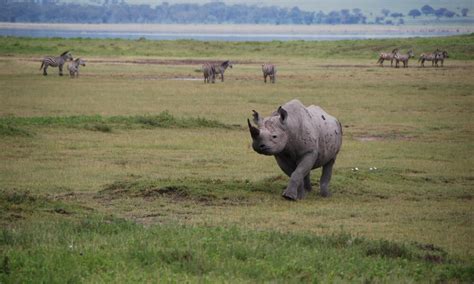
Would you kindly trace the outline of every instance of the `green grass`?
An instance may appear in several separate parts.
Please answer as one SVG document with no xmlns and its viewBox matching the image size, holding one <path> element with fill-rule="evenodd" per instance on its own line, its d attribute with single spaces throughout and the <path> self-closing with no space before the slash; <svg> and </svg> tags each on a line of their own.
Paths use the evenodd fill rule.
<svg viewBox="0 0 474 284">
<path fill-rule="evenodd" d="M 0 118 L 1 132 L 2 135 L 20 135 L 27 136 L 30 134 L 16 126 L 54 126 L 80 128 L 94 131 L 109 132 L 114 128 L 127 128 L 125 129 L 140 128 L 219 128 L 230 129 L 238 127 L 240 125 L 229 125 L 213 120 L 197 117 L 199 118 L 176 118 L 167 111 L 164 111 L 156 115 L 124 116 L 103 117 L 98 115 L 90 116 L 83 115 L 62 117 L 58 116 L 52 117 L 6 117 Z"/>
<path fill-rule="evenodd" d="M 109 40 L 0 38 L 0 78 L 0 269 L 0 282 L 407 282 L 473 282 L 474 276 L 473 145 L 473 36 L 447 38 L 328 42 L 281 42 L 263 43 L 238 43 L 171 41 L 164 42 Z M 324 199 L 318 196 L 320 169 L 311 172 L 313 192 L 303 201 L 288 202 L 280 196 L 288 181 L 272 158 L 258 155 L 251 149 L 251 139 L 245 124 L 254 109 L 268 116 L 280 105 L 297 97 L 305 104 L 318 104 L 342 122 L 344 129 L 343 146 L 336 163 L 331 184 L 332 198 Z M 447 48 L 452 55 L 443 68 L 419 67 L 411 60 L 409 69 L 381 68 L 375 65 L 375 50 L 388 50 L 393 46 L 415 46 L 419 49 Z M 78 79 L 57 76 L 57 70 L 51 69 L 48 77 L 41 76 L 37 58 L 47 53 L 57 53 L 69 45 L 77 46 L 88 62 Z M 202 58 L 229 58 L 237 62 L 226 74 L 225 83 L 203 84 L 198 70 Z M 259 62 L 274 62 L 278 67 L 277 84 L 263 84 Z M 113 44 L 122 51 L 108 50 Z"/>
<path fill-rule="evenodd" d="M 328 41 L 284 41 L 262 42 L 231 42 L 183 40 L 169 41 L 134 40 L 110 39 L 105 40 L 78 38 L 74 39 L 53 38 L 48 40 L 33 38 L 0 37 L 0 55 L 11 55 L 18 54 L 39 56 L 60 54 L 66 50 L 72 50 L 73 55 L 82 57 L 99 56 L 147 56 L 181 58 L 208 58 L 233 59 L 237 57 L 245 60 L 249 59 L 276 58 L 288 58 L 288 54 L 293 58 L 352 58 L 356 59 L 369 58 L 378 58 L 379 52 L 388 52 L 397 47 L 405 52 L 412 47 L 417 55 L 426 52 L 431 52 L 439 48 L 448 51 L 452 59 L 465 60 L 470 60 L 474 59 L 473 35 L 468 35 L 431 38 L 396 39 L 356 40 Z"/>
<path fill-rule="evenodd" d="M 174 225 L 155 226 L 146 228 L 129 221 L 91 213 L 82 208 L 65 209 L 59 210 L 54 201 L 32 196 L 26 192 L 2 192 L 1 201 L 4 208 L 12 207 L 15 212 L 21 206 L 28 210 L 35 209 L 36 221 L 27 226 L 17 224 L 8 229 L 3 228 L 0 237 L 0 245 L 7 248 L 3 253 L 0 274 L 2 282 L 19 281 L 24 283 L 40 280 L 49 282 L 144 281 L 195 281 L 199 279 L 209 281 L 223 281 L 230 278 L 234 281 L 372 281 L 401 281 L 408 279 L 433 282 L 446 280 L 469 281 L 474 277 L 474 270 L 458 259 L 450 257 L 444 250 L 435 246 L 416 243 L 401 244 L 383 240 L 375 241 L 353 236 L 344 232 L 323 236 L 304 233 L 284 233 L 264 230 L 256 231 L 244 230 L 234 226 L 222 227 L 201 227 Z"/>
<path fill-rule="evenodd" d="M 12 124 L 5 123 L 1 123 L 0 126 L 0 136 L 29 136 L 33 135 L 29 132 L 20 128 L 10 125 Z"/>
</svg>

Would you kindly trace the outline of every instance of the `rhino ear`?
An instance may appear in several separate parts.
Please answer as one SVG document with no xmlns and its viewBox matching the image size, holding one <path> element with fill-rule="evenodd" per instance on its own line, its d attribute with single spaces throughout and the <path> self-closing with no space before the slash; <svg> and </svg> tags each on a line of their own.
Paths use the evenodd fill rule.
<svg viewBox="0 0 474 284">
<path fill-rule="evenodd" d="M 278 108 L 278 112 L 280 116 L 280 120 L 282 123 L 286 121 L 288 114 L 286 110 L 284 110 L 281 106 Z"/>
<path fill-rule="evenodd" d="M 257 112 L 254 110 L 252 110 L 253 114 L 253 119 L 254 123 L 257 123 L 255 124 L 260 125 L 260 118 L 258 112 Z"/>
</svg>

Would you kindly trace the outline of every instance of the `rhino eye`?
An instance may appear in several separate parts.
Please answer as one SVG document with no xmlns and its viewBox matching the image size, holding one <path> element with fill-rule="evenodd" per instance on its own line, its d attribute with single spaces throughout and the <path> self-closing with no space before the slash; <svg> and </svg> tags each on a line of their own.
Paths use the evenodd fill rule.
<svg viewBox="0 0 474 284">
<path fill-rule="evenodd" d="M 276 139 L 277 137 L 277 135 L 273 135 L 272 138 Z"/>
</svg>

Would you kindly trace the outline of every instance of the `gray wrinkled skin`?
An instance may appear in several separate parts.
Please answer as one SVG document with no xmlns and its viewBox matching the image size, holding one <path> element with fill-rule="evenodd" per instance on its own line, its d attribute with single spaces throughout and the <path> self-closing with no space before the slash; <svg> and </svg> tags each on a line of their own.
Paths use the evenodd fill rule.
<svg viewBox="0 0 474 284">
<path fill-rule="evenodd" d="M 320 195 L 324 197 L 330 196 L 329 185 L 334 163 L 342 143 L 342 128 L 338 120 L 328 114 L 322 108 L 312 105 L 306 108 L 299 100 L 292 100 L 281 107 L 269 117 L 261 118 L 258 113 L 254 111 L 253 120 L 257 127 L 253 126 L 248 119 L 248 124 L 253 142 L 252 147 L 257 153 L 265 155 L 273 155 L 283 172 L 290 177 L 289 183 L 282 196 L 290 200 L 303 199 L 307 193 L 311 191 L 310 170 L 323 166 L 320 182 Z"/>
</svg>

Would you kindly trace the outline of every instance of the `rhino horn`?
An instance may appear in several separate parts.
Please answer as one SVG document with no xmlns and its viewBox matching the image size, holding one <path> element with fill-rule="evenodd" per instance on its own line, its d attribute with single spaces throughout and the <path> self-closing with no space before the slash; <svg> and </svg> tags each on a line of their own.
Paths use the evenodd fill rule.
<svg viewBox="0 0 474 284">
<path fill-rule="evenodd" d="M 248 123 L 248 125 L 250 132 L 252 138 L 255 138 L 259 136 L 260 132 L 261 131 L 257 128 L 251 125 L 250 121 L 251 120 L 247 119 Z"/>
</svg>

